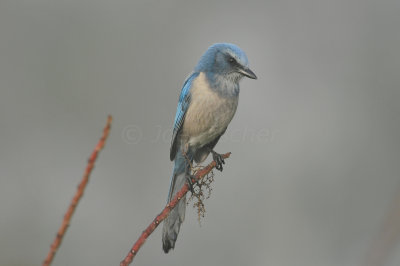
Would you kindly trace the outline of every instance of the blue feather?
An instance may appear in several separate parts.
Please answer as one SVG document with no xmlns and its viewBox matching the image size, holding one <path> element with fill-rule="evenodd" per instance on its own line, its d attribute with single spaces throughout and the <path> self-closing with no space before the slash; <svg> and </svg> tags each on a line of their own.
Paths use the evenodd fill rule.
<svg viewBox="0 0 400 266">
<path fill-rule="evenodd" d="M 171 161 L 175 156 L 176 150 L 173 150 L 174 144 L 176 140 L 177 135 L 183 124 L 186 112 L 187 112 L 190 102 L 190 97 L 191 95 L 190 90 L 192 86 L 193 81 L 199 74 L 199 72 L 194 72 L 187 78 L 183 85 L 179 99 L 179 100 L 175 117 L 173 129 L 173 133 L 171 145 L 171 155 L 170 153 Z"/>
</svg>

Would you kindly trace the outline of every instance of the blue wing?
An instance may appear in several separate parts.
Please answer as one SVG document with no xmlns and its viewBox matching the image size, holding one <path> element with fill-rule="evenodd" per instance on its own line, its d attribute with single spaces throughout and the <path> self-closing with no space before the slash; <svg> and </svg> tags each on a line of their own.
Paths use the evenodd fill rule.
<svg viewBox="0 0 400 266">
<path fill-rule="evenodd" d="M 177 137 L 180 130 L 183 124 L 186 112 L 187 112 L 190 102 L 190 97 L 191 95 L 190 90 L 192 86 L 193 79 L 194 80 L 199 74 L 198 72 L 194 72 L 185 81 L 181 91 L 178 104 L 175 118 L 174 122 L 172 139 L 170 151 L 170 160 L 174 160 L 177 150 Z"/>
</svg>

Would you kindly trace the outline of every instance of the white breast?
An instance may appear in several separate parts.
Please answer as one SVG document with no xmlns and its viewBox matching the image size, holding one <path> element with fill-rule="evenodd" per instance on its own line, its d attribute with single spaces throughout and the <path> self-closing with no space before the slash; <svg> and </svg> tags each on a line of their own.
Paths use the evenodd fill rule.
<svg viewBox="0 0 400 266">
<path fill-rule="evenodd" d="M 238 97 L 222 97 L 210 88 L 204 73 L 200 73 L 198 77 L 193 82 L 191 90 L 191 102 L 184 121 L 182 135 L 184 141 L 192 147 L 200 147 L 205 145 L 212 141 L 217 137 L 222 134 L 232 119 L 236 111 L 238 102 Z"/>
</svg>

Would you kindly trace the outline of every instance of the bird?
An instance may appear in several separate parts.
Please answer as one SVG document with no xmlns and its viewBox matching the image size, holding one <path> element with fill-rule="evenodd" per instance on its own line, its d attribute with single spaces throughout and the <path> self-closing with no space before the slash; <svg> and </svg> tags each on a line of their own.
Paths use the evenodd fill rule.
<svg viewBox="0 0 400 266">
<path fill-rule="evenodd" d="M 191 170 L 193 161 L 199 164 L 205 160 L 211 152 L 216 165 L 216 169 L 222 171 L 224 162 L 222 155 L 214 151 L 214 147 L 225 132 L 235 113 L 237 108 L 240 89 L 239 82 L 244 77 L 257 80 L 255 73 L 250 69 L 247 56 L 237 45 L 229 43 L 217 43 L 210 46 L 201 57 L 193 71 L 187 78 L 184 83 L 180 94 L 172 132 L 172 139 L 170 149 L 170 159 L 174 164 L 168 196 L 168 202 L 187 182 L 191 190 L 193 189 Z M 162 233 L 162 239 L 163 249 L 165 253 L 174 248 L 180 229 L 185 217 L 186 197 L 183 197 L 171 211 L 169 215 L 164 221 Z"/>
</svg>

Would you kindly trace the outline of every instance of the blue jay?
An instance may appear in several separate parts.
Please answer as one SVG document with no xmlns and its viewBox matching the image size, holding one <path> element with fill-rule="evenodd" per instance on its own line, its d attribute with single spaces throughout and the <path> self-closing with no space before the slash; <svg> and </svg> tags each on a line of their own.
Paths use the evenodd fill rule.
<svg viewBox="0 0 400 266">
<path fill-rule="evenodd" d="M 168 197 L 168 203 L 187 181 L 192 188 L 190 166 L 193 162 L 200 163 L 204 161 L 211 152 L 217 164 L 216 169 L 222 171 L 224 162 L 222 156 L 213 150 L 219 139 L 225 132 L 237 109 L 239 92 L 239 82 L 244 76 L 254 79 L 258 79 L 248 66 L 248 60 L 244 52 L 237 45 L 226 43 L 218 43 L 209 47 L 207 51 L 203 54 L 193 72 L 185 81 L 180 95 L 173 128 L 173 133 L 170 151 L 170 159 L 175 161 Z M 185 216 L 186 198 L 182 198 L 164 221 L 162 236 L 163 248 L 165 253 L 174 248 L 180 228 Z"/>
</svg>

